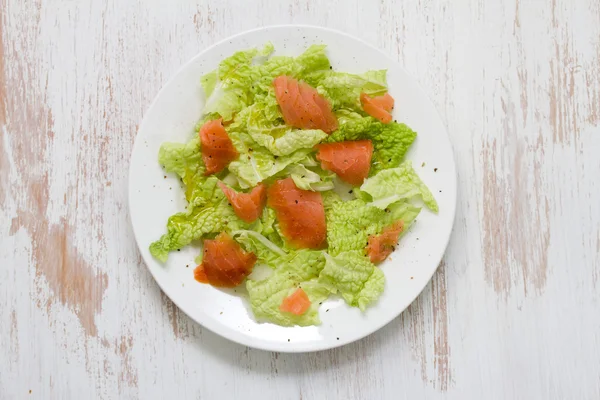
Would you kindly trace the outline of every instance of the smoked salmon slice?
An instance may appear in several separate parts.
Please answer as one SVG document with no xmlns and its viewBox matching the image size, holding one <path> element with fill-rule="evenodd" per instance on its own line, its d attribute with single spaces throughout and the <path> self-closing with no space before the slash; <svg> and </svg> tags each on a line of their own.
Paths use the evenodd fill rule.
<svg viewBox="0 0 600 400">
<path fill-rule="evenodd" d="M 375 118 L 386 124 L 392 121 L 392 116 L 390 113 L 394 106 L 394 100 L 392 96 L 387 93 L 385 95 L 376 97 L 371 97 L 365 93 L 361 93 L 360 98 L 363 109 L 366 113 Z"/>
<path fill-rule="evenodd" d="M 201 283 L 209 283 L 206 273 L 202 264 L 199 264 L 194 270 L 194 276 L 195 280 Z"/>
<path fill-rule="evenodd" d="M 404 222 L 401 220 L 383 229 L 383 231 L 378 235 L 373 235 L 369 236 L 366 251 L 372 263 L 379 263 L 386 259 L 393 251 L 395 246 L 398 242 L 399 236 L 404 228 Z"/>
<path fill-rule="evenodd" d="M 298 189 L 291 177 L 285 179 L 276 181 L 268 190 L 268 196 L 267 204 L 275 210 L 277 218 L 280 224 L 282 232 L 288 243 L 297 248 L 320 248 L 324 246 L 326 238 L 326 223 L 325 214 L 322 197 L 320 193 Z"/>
<path fill-rule="evenodd" d="M 327 133 L 335 131 L 338 127 L 338 122 L 327 99 L 323 97 L 312 87 L 304 82 L 299 82 L 295 79 L 284 75 L 278 77 L 274 80 L 274 84 L 276 99 L 281 109 L 286 124 L 301 129 L 320 129 Z"/>
<path fill-rule="evenodd" d="M 210 284 L 217 287 L 234 287 L 240 284 L 250 274 L 257 259 L 256 254 L 249 252 L 245 252 L 238 243 L 233 240 L 227 233 L 221 233 L 213 240 L 205 240 L 202 264 L 197 267 L 194 272 L 195 279 L 201 282 Z"/>
<path fill-rule="evenodd" d="M 298 288 L 296 291 L 284 299 L 279 307 L 281 312 L 288 312 L 299 316 L 304 314 L 311 307 L 311 302 L 306 293 L 302 288 Z"/>
<path fill-rule="evenodd" d="M 342 180 L 353 185 L 358 186 L 362 184 L 365 178 L 367 178 L 370 168 L 373 151 L 373 146 L 371 140 L 360 140 L 358 141 L 350 141 L 322 144 L 317 145 L 318 152 L 316 157 L 321 163 L 322 168 L 336 173 Z"/>
<path fill-rule="evenodd" d="M 207 121 L 200 129 L 199 133 L 201 141 L 202 158 L 206 167 L 205 175 L 210 175 L 221 171 L 232 161 L 236 159 L 239 155 L 222 124 L 222 119 Z"/>
<path fill-rule="evenodd" d="M 249 193 L 240 193 L 220 182 L 218 184 L 228 199 L 238 217 L 248 223 L 255 221 L 261 214 L 266 202 L 266 186 L 262 183 L 257 186 Z"/>
</svg>

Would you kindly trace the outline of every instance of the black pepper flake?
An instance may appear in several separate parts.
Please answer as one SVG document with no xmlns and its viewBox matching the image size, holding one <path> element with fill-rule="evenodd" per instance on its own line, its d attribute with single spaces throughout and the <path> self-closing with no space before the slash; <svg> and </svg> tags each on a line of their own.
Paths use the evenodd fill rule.
<svg viewBox="0 0 600 400">
<path fill-rule="evenodd" d="M 434 168 L 434 172 L 437 172 L 438 168 Z"/>
<path fill-rule="evenodd" d="M 330 310 L 328 309 L 325 311 L 328 312 Z"/>
<path fill-rule="evenodd" d="M 353 192 L 352 188 L 351 191 L 350 189 L 348 193 L 350 194 L 354 193 Z"/>
<path fill-rule="evenodd" d="M 328 67 L 331 69 L 332 69 L 332 66 Z"/>
<path fill-rule="evenodd" d="M 442 190 L 439 190 L 439 193 L 442 193 Z"/>
<path fill-rule="evenodd" d="M 290 339 L 287 339 L 288 342 L 290 342 Z"/>
<path fill-rule="evenodd" d="M 165 175 L 164 178 L 165 179 L 168 177 Z"/>
<path fill-rule="evenodd" d="M 298 204 L 298 200 L 295 200 L 295 203 Z"/>
<path fill-rule="evenodd" d="M 339 337 L 337 337 L 338 342 L 339 341 Z"/>
<path fill-rule="evenodd" d="M 177 249 L 178 253 L 180 250 L 181 249 Z"/>
<path fill-rule="evenodd" d="M 189 264 L 185 266 L 187 267 L 185 268 L 189 268 Z"/>
<path fill-rule="evenodd" d="M 421 166 L 422 167 L 424 167 L 426 165 L 424 161 Z"/>
<path fill-rule="evenodd" d="M 388 158 L 388 162 L 391 162 L 392 161 L 391 157 L 389 160 Z"/>
</svg>

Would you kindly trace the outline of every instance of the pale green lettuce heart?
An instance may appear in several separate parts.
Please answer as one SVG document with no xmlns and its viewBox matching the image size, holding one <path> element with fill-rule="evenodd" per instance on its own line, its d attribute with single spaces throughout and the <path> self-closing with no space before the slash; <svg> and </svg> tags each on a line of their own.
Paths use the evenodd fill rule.
<svg viewBox="0 0 600 400">
<path fill-rule="evenodd" d="M 330 71 L 330 63 L 325 51 L 326 45 L 311 45 L 304 53 L 297 57 L 279 56 L 273 56 L 261 65 L 257 67 L 259 79 L 254 84 L 265 91 L 272 89 L 273 80 L 279 76 L 284 75 L 308 82 L 310 84 L 315 84 L 310 79 L 315 75 Z"/>
<path fill-rule="evenodd" d="M 259 147 L 255 149 L 250 153 L 241 155 L 239 159 L 230 163 L 229 168 L 230 172 L 236 175 L 240 183 L 243 188 L 254 187 L 259 183 L 277 174 L 289 165 L 300 161 L 306 157 L 313 149 L 304 149 L 298 150 L 286 156 L 276 156 L 267 150 Z"/>
<path fill-rule="evenodd" d="M 201 78 L 201 84 L 205 92 L 206 100 L 203 111 L 204 114 L 210 114 L 214 113 L 219 115 L 226 121 L 231 120 L 235 114 L 252 103 L 257 90 L 253 86 L 253 82 L 258 78 L 257 69 L 253 62 L 256 57 L 262 57 L 266 56 L 272 52 L 274 47 L 269 42 L 262 50 L 254 49 L 237 52 L 222 61 L 217 69 L 208 73 Z"/>
<path fill-rule="evenodd" d="M 290 154 L 297 150 L 304 149 L 310 149 L 328 136 L 326 133 L 320 130 L 302 130 L 290 129 L 287 132 L 276 138 L 268 134 L 255 131 L 249 130 L 250 135 L 256 143 L 268 149 L 273 155 L 280 156 L 285 156 Z"/>
<path fill-rule="evenodd" d="M 385 277 L 381 270 L 374 265 L 360 250 L 354 250 L 341 253 L 336 256 L 332 256 L 325 254 L 326 263 L 319 276 L 319 282 L 333 293 L 339 293 L 346 303 L 352 306 L 357 307 L 364 311 L 368 305 L 377 300 L 383 292 L 385 283 Z"/>
<path fill-rule="evenodd" d="M 259 232 L 247 230 L 233 231 L 233 238 L 242 245 L 246 251 L 253 252 L 257 257 L 258 262 L 259 262 L 275 269 L 288 254 L 284 249 Z"/>
<path fill-rule="evenodd" d="M 303 190 L 317 191 L 322 192 L 332 190 L 334 187 L 333 179 L 335 175 L 328 171 L 324 171 L 320 169 L 316 169 L 320 172 L 317 172 L 310 170 L 301 164 L 296 164 L 288 168 L 289 175 L 293 180 L 297 187 Z"/>
<path fill-rule="evenodd" d="M 169 252 L 179 249 L 195 240 L 200 240 L 205 234 L 216 234 L 223 231 L 230 232 L 250 229 L 259 231 L 263 228 L 262 218 L 250 224 L 246 223 L 237 216 L 222 191 L 217 185 L 218 179 L 212 175 L 198 186 L 195 192 L 196 195 L 189 204 L 186 211 L 174 215 L 169 218 L 167 224 L 167 232 L 158 240 L 150 245 L 150 251 L 153 256 L 163 262 L 167 260 Z"/>
<path fill-rule="evenodd" d="M 405 161 L 398 167 L 381 171 L 373 177 L 367 179 L 360 188 L 361 191 L 370 195 L 371 199 L 370 205 L 383 209 L 389 205 L 403 199 L 410 199 L 416 196 L 421 197 L 426 206 L 434 212 L 438 212 L 438 206 L 436 201 L 431 192 L 418 176 L 412 167 L 411 161 Z"/>
<path fill-rule="evenodd" d="M 270 276 L 262 280 L 247 279 L 246 285 L 253 314 L 258 321 L 275 323 L 284 326 L 298 325 L 303 326 L 320 324 L 318 312 L 319 303 L 325 300 L 329 294 L 329 290 L 318 282 L 317 278 L 325 263 L 324 251 L 300 250 L 291 252 L 287 257 L 281 259 L 281 263 Z M 299 316 L 289 313 L 280 311 L 279 307 L 284 299 L 295 291 L 299 287 L 303 288 L 311 302 L 311 308 L 304 314 Z"/>
<path fill-rule="evenodd" d="M 182 179 L 188 170 L 196 171 L 199 168 L 205 168 L 201 159 L 200 140 L 197 134 L 196 136 L 186 144 L 165 142 L 160 146 L 158 158 L 159 162 L 164 168 L 166 172 L 172 172 L 178 174 Z"/>
<path fill-rule="evenodd" d="M 376 70 L 361 74 L 350 74 L 330 71 L 312 82 L 317 85 L 317 91 L 329 99 L 334 109 L 347 108 L 358 111 L 362 110 L 360 99 L 360 94 L 363 92 L 371 96 L 377 96 L 385 94 L 387 90 L 386 70 Z"/>
<path fill-rule="evenodd" d="M 386 227 L 400 220 L 404 221 L 406 230 L 419 213 L 420 209 L 405 202 L 400 202 L 391 206 L 384 210 L 368 205 L 360 199 L 350 201 L 341 201 L 333 202 L 326 213 L 327 225 L 327 239 L 329 247 L 329 253 L 334 256 L 346 251 L 357 250 L 364 251 L 369 236 L 380 233 Z"/>
</svg>

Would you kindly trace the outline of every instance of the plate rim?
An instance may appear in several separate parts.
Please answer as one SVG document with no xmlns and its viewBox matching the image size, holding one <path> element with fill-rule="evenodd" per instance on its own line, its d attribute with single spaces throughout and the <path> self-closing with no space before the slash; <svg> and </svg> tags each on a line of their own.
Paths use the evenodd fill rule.
<svg viewBox="0 0 600 400">
<path fill-rule="evenodd" d="M 445 122 L 428 93 L 417 79 L 411 74 L 395 59 L 379 48 L 362 39 L 345 32 L 332 28 L 307 24 L 274 24 L 246 30 L 226 37 L 203 49 L 178 68 L 162 85 L 160 89 L 146 108 L 140 122 L 129 158 L 129 169 L 127 185 L 128 217 L 137 247 L 147 269 L 160 289 L 179 310 L 196 323 L 215 334 L 237 344 L 260 350 L 287 353 L 309 353 L 334 349 L 361 340 L 378 331 L 400 316 L 423 292 L 430 283 L 445 255 L 454 229 L 456 214 L 458 194 L 458 174 L 454 149 Z M 436 266 L 432 269 L 423 286 L 407 304 L 407 306 L 395 313 L 389 318 L 372 325 L 372 328 L 348 340 L 340 340 L 332 343 L 322 342 L 322 344 L 307 348 L 301 347 L 284 347 L 274 342 L 272 346 L 265 345 L 261 342 L 255 343 L 243 339 L 246 337 L 230 334 L 233 330 L 226 329 L 222 330 L 200 321 L 188 313 L 169 293 L 157 278 L 148 264 L 135 228 L 131 211 L 132 205 L 133 190 L 131 185 L 133 172 L 132 162 L 133 156 L 143 140 L 139 134 L 147 123 L 148 113 L 155 105 L 165 90 L 177 76 L 198 59 L 211 50 L 235 38 L 262 31 L 281 28 L 288 29 L 309 29 L 318 30 L 338 35 L 357 42 L 369 47 L 391 61 L 395 68 L 402 71 L 422 92 L 424 96 L 431 106 L 444 129 L 444 134 L 448 141 L 451 155 L 452 166 L 454 173 L 450 175 L 453 181 L 454 193 L 450 230 L 445 241 L 441 257 Z"/>
</svg>

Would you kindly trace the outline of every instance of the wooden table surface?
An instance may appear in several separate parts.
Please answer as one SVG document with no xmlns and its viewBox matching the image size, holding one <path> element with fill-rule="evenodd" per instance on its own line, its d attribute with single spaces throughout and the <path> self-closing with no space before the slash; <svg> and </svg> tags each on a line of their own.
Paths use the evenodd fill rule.
<svg viewBox="0 0 600 400">
<path fill-rule="evenodd" d="M 599 399 L 600 389 L 600 0 L 317 0 L 223 0 L 197 3 L 167 0 L 0 0 L 0 399 L 162 399 Z M 300 355 L 269 353 L 238 346 L 200 327 L 178 310 L 156 285 L 136 249 L 128 216 L 127 185 L 129 158 L 139 122 L 158 90 L 179 67 L 204 48 L 230 35 L 262 25 L 300 23 L 326 26 L 357 35 L 398 59 L 432 98 L 448 128 L 457 160 L 459 195 L 455 229 L 443 263 L 430 284 L 402 316 L 368 338 L 336 350 Z"/>
</svg>

